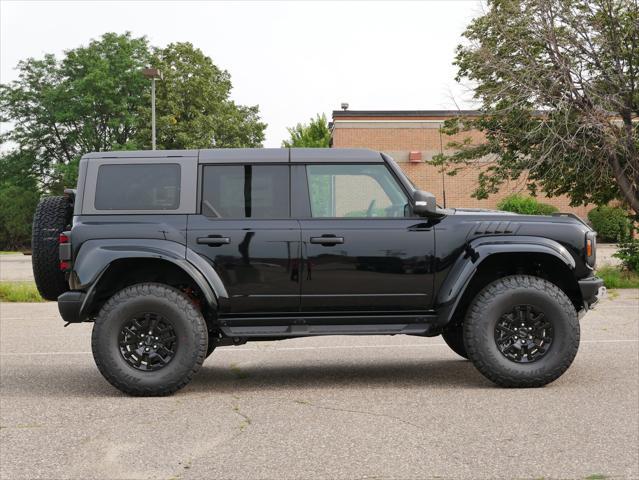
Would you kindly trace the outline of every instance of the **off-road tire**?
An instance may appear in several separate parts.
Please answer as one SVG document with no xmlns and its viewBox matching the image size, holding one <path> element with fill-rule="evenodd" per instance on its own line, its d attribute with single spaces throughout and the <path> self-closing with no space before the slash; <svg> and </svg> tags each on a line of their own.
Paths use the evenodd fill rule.
<svg viewBox="0 0 639 480">
<path fill-rule="evenodd" d="M 59 196 L 43 197 L 37 206 L 33 219 L 32 232 L 32 265 L 35 282 L 40 295 L 47 300 L 56 300 L 59 295 L 66 292 L 69 288 L 64 272 L 59 269 L 59 235 L 68 227 L 71 220 L 72 212 L 70 203 L 67 198 Z"/>
<path fill-rule="evenodd" d="M 200 368 L 207 352 L 208 336 L 205 320 L 187 296 L 175 288 L 163 284 L 153 283 L 142 283 L 127 287 L 112 296 L 101 309 L 95 321 L 92 334 L 92 349 L 95 362 L 102 375 L 114 386 L 126 394 L 137 396 L 159 396 L 170 395 L 185 386 Z M 120 350 L 118 337 L 121 329 L 129 319 L 143 312 L 154 312 L 169 320 L 178 340 L 174 358 L 159 370 L 149 371 L 141 371 L 128 364 Z"/>
<path fill-rule="evenodd" d="M 575 307 L 565 293 L 555 285 L 541 278 L 525 275 L 515 275 L 502 278 L 491 283 L 476 296 L 468 309 L 464 323 L 464 341 L 469 358 L 480 372 L 487 378 L 498 385 L 505 387 L 541 387 L 557 379 L 568 369 L 577 354 L 580 337 L 580 328 Z M 553 342 L 543 357 L 529 363 L 519 363 L 506 358 L 498 348 L 495 338 L 495 326 L 499 318 L 515 306 L 522 304 L 532 305 L 541 311 L 552 324 L 553 334 Z"/>
<path fill-rule="evenodd" d="M 468 359 L 468 355 L 464 344 L 463 333 L 463 324 L 456 324 L 452 325 L 448 325 L 442 333 L 442 337 L 447 345 L 457 354 L 465 359 Z"/>
</svg>

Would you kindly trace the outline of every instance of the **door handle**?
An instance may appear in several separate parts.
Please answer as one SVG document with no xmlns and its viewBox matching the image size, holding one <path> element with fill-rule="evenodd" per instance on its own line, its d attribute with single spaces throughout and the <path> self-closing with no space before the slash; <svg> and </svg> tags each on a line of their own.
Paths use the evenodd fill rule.
<svg viewBox="0 0 639 480">
<path fill-rule="evenodd" d="M 212 246 L 219 246 L 227 244 L 230 244 L 230 237 L 214 236 L 209 236 L 207 237 L 198 237 L 196 241 L 200 244 Z"/>
<path fill-rule="evenodd" d="M 310 237 L 310 243 L 313 244 L 331 245 L 342 244 L 344 243 L 344 238 L 342 237 L 330 236 L 327 235 L 319 237 Z"/>
</svg>

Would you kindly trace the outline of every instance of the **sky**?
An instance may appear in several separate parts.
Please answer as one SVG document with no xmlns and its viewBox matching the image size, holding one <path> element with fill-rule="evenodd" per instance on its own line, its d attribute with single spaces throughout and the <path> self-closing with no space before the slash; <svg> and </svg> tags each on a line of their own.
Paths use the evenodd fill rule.
<svg viewBox="0 0 639 480">
<path fill-rule="evenodd" d="M 0 0 L 0 82 L 5 83 L 16 78 L 15 65 L 22 59 L 52 53 L 60 55 L 66 50 L 83 45 L 106 32 L 131 32 L 136 36 L 146 35 L 152 45 L 160 46 L 179 41 L 189 41 L 213 59 L 214 63 L 230 73 L 233 85 L 232 97 L 238 104 L 259 105 L 261 118 L 268 124 L 264 146 L 277 148 L 288 135 L 286 128 L 307 121 L 318 113 L 329 115 L 345 101 L 354 110 L 450 109 L 473 107 L 468 88 L 455 82 L 454 51 L 467 24 L 482 11 L 477 0 L 405 2 L 330 1 L 268 2 L 145 1 L 107 2 L 12 1 Z"/>
</svg>

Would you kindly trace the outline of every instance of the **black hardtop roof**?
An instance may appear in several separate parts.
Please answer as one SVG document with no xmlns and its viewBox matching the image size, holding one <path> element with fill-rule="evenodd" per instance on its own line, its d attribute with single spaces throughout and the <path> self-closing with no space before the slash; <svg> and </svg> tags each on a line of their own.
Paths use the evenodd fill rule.
<svg viewBox="0 0 639 480">
<path fill-rule="evenodd" d="M 153 158 L 192 158 L 197 160 L 201 163 L 230 163 L 239 162 L 276 163 L 302 163 L 368 162 L 382 163 L 383 159 L 379 152 L 367 149 L 327 148 L 239 148 L 233 149 L 221 148 L 220 149 L 174 150 L 114 151 L 88 153 L 84 155 L 82 159 L 130 159 Z"/>
</svg>

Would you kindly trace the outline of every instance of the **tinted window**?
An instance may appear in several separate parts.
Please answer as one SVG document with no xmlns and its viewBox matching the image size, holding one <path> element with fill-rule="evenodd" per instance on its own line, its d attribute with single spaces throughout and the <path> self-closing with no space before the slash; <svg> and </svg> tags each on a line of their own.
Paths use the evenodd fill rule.
<svg viewBox="0 0 639 480">
<path fill-rule="evenodd" d="M 113 164 L 99 166 L 94 205 L 96 210 L 174 210 L 179 208 L 180 198 L 180 166 L 176 164 Z"/>
<path fill-rule="evenodd" d="M 208 216 L 227 218 L 289 218 L 289 167 L 282 165 L 244 165 L 222 166 L 205 166 L 203 172 L 202 213 Z"/>
<path fill-rule="evenodd" d="M 402 217 L 406 215 L 408 202 L 407 198 L 395 179 L 384 165 L 375 165 L 356 164 L 352 165 L 307 165 L 307 171 L 312 217 Z"/>
</svg>

